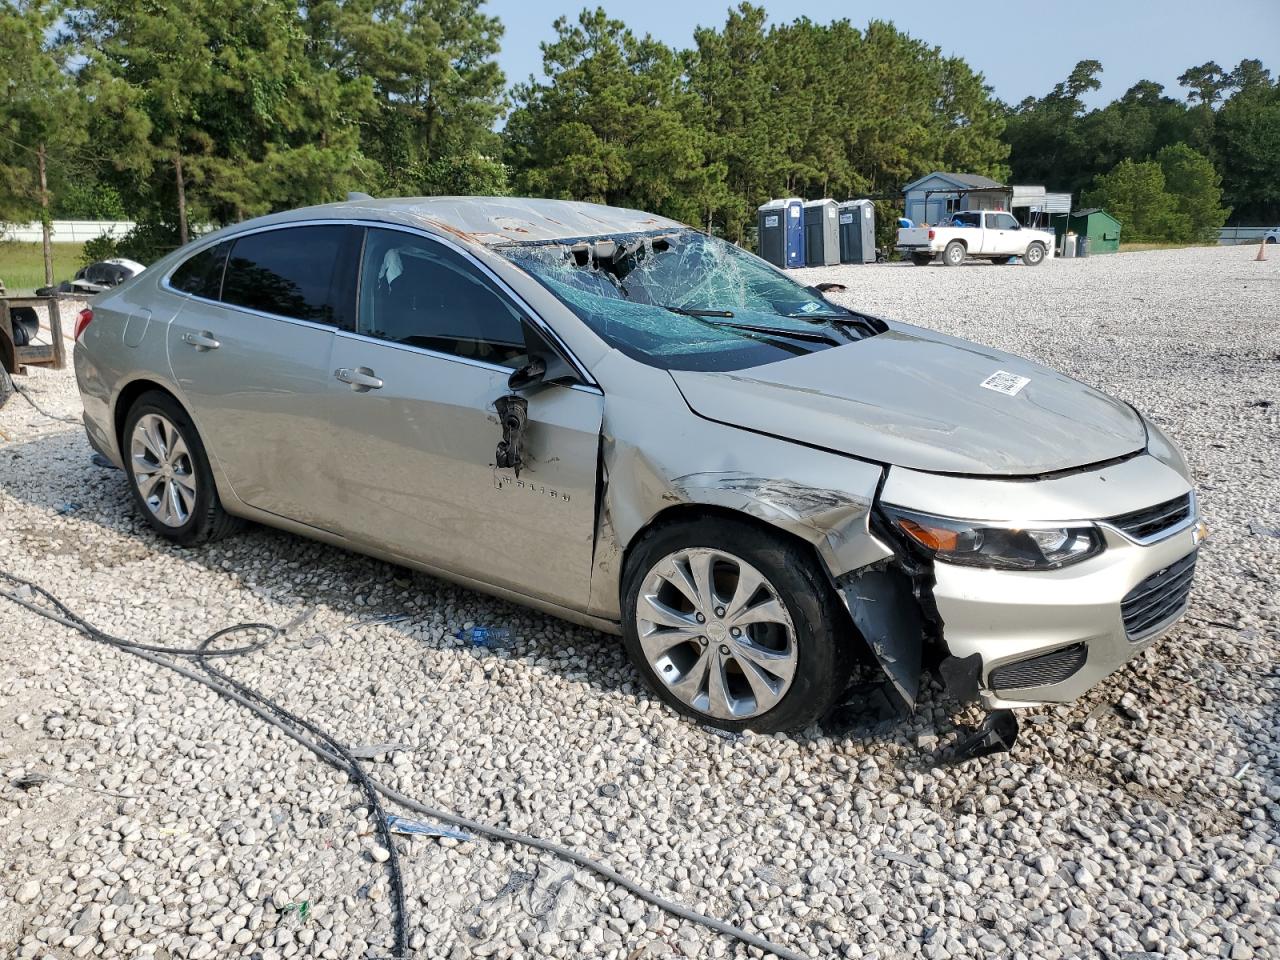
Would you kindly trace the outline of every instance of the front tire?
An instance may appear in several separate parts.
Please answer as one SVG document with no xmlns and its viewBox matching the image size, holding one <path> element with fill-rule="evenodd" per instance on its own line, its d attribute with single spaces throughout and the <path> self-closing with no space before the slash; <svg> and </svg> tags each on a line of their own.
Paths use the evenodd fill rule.
<svg viewBox="0 0 1280 960">
<path fill-rule="evenodd" d="M 967 250 L 964 244 L 959 241 L 952 241 L 946 246 L 943 256 L 943 261 L 946 266 L 953 267 L 961 266 L 967 257 Z"/>
<path fill-rule="evenodd" d="M 644 534 L 629 556 L 623 580 L 623 625 L 626 650 L 649 689 L 676 711 L 719 729 L 770 732 L 803 728 L 826 714 L 846 687 L 850 668 L 851 629 L 847 615 L 809 549 L 797 542 L 745 522 L 707 517 L 689 522 L 658 527 Z"/>
<path fill-rule="evenodd" d="M 1028 247 L 1023 257 L 1023 262 L 1028 266 L 1037 267 L 1045 260 L 1045 247 L 1039 243 L 1032 243 Z"/>
<path fill-rule="evenodd" d="M 134 500 L 149 523 L 161 535 L 182 545 L 194 545 L 219 539 L 238 529 L 241 522 L 227 513 L 221 505 L 203 444 L 191 419 L 172 397 L 159 391 L 150 391 L 140 396 L 127 415 L 122 436 L 121 451 Z"/>
</svg>

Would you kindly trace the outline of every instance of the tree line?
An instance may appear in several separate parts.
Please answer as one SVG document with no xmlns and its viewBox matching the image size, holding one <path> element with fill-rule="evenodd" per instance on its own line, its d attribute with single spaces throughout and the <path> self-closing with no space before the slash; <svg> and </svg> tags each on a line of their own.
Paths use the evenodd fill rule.
<svg viewBox="0 0 1280 960">
<path fill-rule="evenodd" d="M 1081 97 L 1098 87 L 1101 63 L 1085 61 L 1044 97 L 1006 106 L 968 63 L 881 21 L 857 29 L 849 21 L 768 23 L 764 8 L 741 2 L 717 26 L 699 28 L 689 49 L 675 50 L 595 8 L 555 22 L 555 38 L 542 45 L 542 72 L 510 87 L 496 63 L 504 28 L 479 0 L 317 0 L 304 5 L 277 0 L 95 0 L 74 8 L 58 0 L 0 0 L 0 221 L 101 216 L 139 221 L 128 247 L 144 260 L 186 240 L 195 224 L 221 224 L 279 209 L 340 199 L 350 189 L 386 195 L 521 193 L 641 207 L 698 225 L 737 242 L 749 242 L 758 204 L 776 195 L 883 197 L 886 215 L 903 184 L 934 169 L 956 170 L 1066 190 L 1124 212 L 1143 234 L 1202 238 L 1234 208 L 1237 219 L 1279 219 L 1280 89 L 1258 60 L 1228 70 L 1206 63 L 1179 78 L 1190 95 L 1181 100 L 1144 81 L 1107 106 L 1086 111 Z"/>
</svg>

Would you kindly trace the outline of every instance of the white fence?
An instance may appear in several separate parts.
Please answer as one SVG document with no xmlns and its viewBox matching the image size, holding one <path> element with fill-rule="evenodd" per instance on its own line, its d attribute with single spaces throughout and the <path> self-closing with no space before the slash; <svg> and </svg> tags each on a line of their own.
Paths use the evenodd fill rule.
<svg viewBox="0 0 1280 960">
<path fill-rule="evenodd" d="M 54 220 L 52 224 L 51 242 L 56 243 L 82 243 L 104 235 L 120 238 L 137 225 L 132 221 L 82 220 Z M 42 229 L 39 221 L 27 224 L 0 224 L 0 240 L 9 240 L 23 242 L 42 242 Z"/>
<path fill-rule="evenodd" d="M 1223 245 L 1258 244 L 1268 232 L 1278 228 L 1274 227 L 1235 227 L 1229 226 L 1221 228 L 1218 244 Z"/>
</svg>

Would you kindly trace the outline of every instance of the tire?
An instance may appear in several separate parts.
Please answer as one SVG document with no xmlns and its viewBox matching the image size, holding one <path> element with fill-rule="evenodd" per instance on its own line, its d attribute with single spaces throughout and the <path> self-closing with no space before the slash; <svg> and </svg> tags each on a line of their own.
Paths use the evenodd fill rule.
<svg viewBox="0 0 1280 960">
<path fill-rule="evenodd" d="M 934 258 L 932 254 L 912 254 L 911 257 L 912 263 L 917 266 L 928 266 L 933 262 Z"/>
<path fill-rule="evenodd" d="M 218 540 L 239 529 L 243 522 L 224 511 L 218 496 L 206 452 L 193 422 L 173 398 L 159 391 L 149 391 L 138 398 L 127 414 L 121 439 L 121 453 L 133 498 L 144 517 L 159 534 L 181 545 L 189 546 Z M 138 473 L 146 463 L 157 467 L 153 473 Z M 151 497 L 143 495 L 144 484 Z"/>
<path fill-rule="evenodd" d="M 967 250 L 964 244 L 960 241 L 951 241 L 946 247 L 943 253 L 943 262 L 946 266 L 955 267 L 962 265 L 967 257 Z"/>
<path fill-rule="evenodd" d="M 1045 260 L 1046 250 L 1042 243 L 1032 243 L 1027 248 L 1022 258 L 1022 262 L 1028 266 L 1034 267 L 1040 265 Z"/>
<path fill-rule="evenodd" d="M 809 548 L 784 536 L 743 521 L 708 517 L 657 527 L 645 533 L 632 550 L 624 570 L 622 598 L 624 646 L 650 690 L 679 713 L 723 730 L 772 732 L 801 729 L 825 715 L 845 690 L 851 666 L 852 631 L 847 614 Z M 680 579 L 697 595 L 697 582 L 711 583 L 709 601 L 699 604 L 674 584 Z M 748 590 L 758 575 L 762 583 L 746 597 L 736 596 L 745 576 Z M 700 568 L 710 572 L 704 579 L 693 572 Z M 744 610 L 749 619 L 733 626 Z M 769 667 L 754 668 L 763 660 Z"/>
<path fill-rule="evenodd" d="M 1265 244 L 1274 244 L 1280 241 L 1275 236 L 1270 236 L 1265 239 Z"/>
<path fill-rule="evenodd" d="M 4 407 L 7 402 L 15 391 L 10 375 L 5 368 L 2 362 L 0 362 L 0 408 Z"/>
<path fill-rule="evenodd" d="M 999 257 L 994 257 L 990 258 L 990 262 L 996 265 L 1006 265 L 1011 261 L 1012 257 L 1006 256 L 1001 256 Z"/>
</svg>

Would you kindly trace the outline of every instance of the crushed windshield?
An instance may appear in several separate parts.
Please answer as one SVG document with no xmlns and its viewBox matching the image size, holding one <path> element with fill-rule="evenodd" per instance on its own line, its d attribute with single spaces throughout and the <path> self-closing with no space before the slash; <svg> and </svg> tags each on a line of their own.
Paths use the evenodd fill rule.
<svg viewBox="0 0 1280 960">
<path fill-rule="evenodd" d="M 666 369 L 731 370 L 755 366 L 859 340 L 870 331 L 856 324 L 862 319 L 796 283 L 764 261 L 722 240 L 690 229 L 594 238 L 585 241 L 515 244 L 500 248 L 500 252 L 543 284 L 611 345 L 637 359 Z"/>
</svg>

